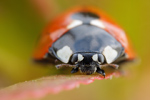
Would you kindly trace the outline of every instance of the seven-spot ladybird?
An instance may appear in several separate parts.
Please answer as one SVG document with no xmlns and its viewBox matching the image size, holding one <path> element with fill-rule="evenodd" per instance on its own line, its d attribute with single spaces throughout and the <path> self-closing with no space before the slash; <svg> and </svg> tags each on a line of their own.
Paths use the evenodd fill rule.
<svg viewBox="0 0 150 100">
<path fill-rule="evenodd" d="M 41 35 L 39 44 L 34 53 L 34 59 L 38 61 L 47 61 L 50 63 L 56 62 L 54 61 L 57 60 L 61 62 L 61 64 L 56 65 L 56 69 L 64 66 L 68 67 L 72 67 L 71 73 L 74 73 L 80 70 L 80 72 L 87 74 L 92 74 L 96 72 L 101 74 L 105 77 L 105 72 L 100 68 L 103 66 L 110 66 L 114 68 L 118 68 L 118 64 L 121 62 L 133 60 L 135 57 L 134 53 L 132 50 L 126 35 L 122 28 L 121 28 L 106 16 L 103 12 L 91 7 L 79 7 L 65 13 L 60 16 L 51 22 Z"/>
</svg>

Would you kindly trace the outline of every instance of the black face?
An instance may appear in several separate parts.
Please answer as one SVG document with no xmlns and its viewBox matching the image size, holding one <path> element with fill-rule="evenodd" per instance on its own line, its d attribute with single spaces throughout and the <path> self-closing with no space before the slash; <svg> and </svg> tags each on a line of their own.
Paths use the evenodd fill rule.
<svg viewBox="0 0 150 100">
<path fill-rule="evenodd" d="M 86 74 L 89 75 L 95 73 L 97 69 L 98 66 L 99 68 L 99 64 L 96 62 L 93 61 L 89 64 L 84 64 L 81 62 L 78 63 L 78 66 L 81 72 Z"/>
<path fill-rule="evenodd" d="M 94 53 L 76 53 L 75 55 L 74 53 L 71 59 L 71 62 L 74 64 L 76 64 L 76 67 L 80 69 L 79 70 L 83 73 L 87 74 L 88 75 L 92 74 L 96 72 L 100 65 L 101 64 L 104 62 L 104 58 L 102 54 Z"/>
</svg>

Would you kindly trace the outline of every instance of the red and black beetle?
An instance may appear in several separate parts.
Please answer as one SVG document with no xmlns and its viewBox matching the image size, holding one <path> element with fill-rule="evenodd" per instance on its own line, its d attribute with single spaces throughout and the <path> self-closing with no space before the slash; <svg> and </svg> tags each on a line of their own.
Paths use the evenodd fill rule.
<svg viewBox="0 0 150 100">
<path fill-rule="evenodd" d="M 60 67 L 65 66 L 72 67 L 72 69 L 71 73 L 75 73 L 79 70 L 83 73 L 88 74 L 92 74 L 96 72 L 101 74 L 105 77 L 105 72 L 101 68 L 101 66 L 111 66 L 115 68 L 117 68 L 119 63 L 125 61 L 133 60 L 135 56 L 133 51 L 132 50 L 127 37 L 125 33 L 122 28 L 121 28 L 107 17 L 103 12 L 91 7 L 80 7 L 75 9 L 74 9 L 63 14 L 51 22 L 41 35 L 39 44 L 34 53 L 34 59 L 38 61 L 45 60 L 50 62 L 51 63 L 55 61 L 56 59 L 62 63 L 56 66 L 57 68 Z"/>
</svg>

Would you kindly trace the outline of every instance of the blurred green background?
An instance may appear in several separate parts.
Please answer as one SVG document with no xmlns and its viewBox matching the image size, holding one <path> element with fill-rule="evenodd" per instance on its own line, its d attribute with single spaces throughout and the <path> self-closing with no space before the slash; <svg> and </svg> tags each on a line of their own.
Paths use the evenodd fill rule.
<svg viewBox="0 0 150 100">
<path fill-rule="evenodd" d="M 105 11 L 123 27 L 127 33 L 131 40 L 137 54 L 140 59 L 140 65 L 133 65 L 128 68 L 129 72 L 128 76 L 124 77 L 116 78 L 111 79 L 113 80 L 106 80 L 98 81 L 98 80 L 91 84 L 86 86 L 81 85 L 80 88 L 69 91 L 62 92 L 57 95 L 50 95 L 42 99 L 45 100 L 54 99 L 58 99 L 77 100 L 77 99 L 96 100 L 150 100 L 150 77 L 149 55 L 150 47 L 150 35 L 149 31 L 150 27 L 150 0 L 0 0 L 0 88 L 5 87 L 16 83 L 34 79 L 44 76 L 53 75 L 58 73 L 54 67 L 41 67 L 40 65 L 36 65 L 32 63 L 31 56 L 39 35 L 45 26 L 52 18 L 56 16 L 60 13 L 74 6 L 83 5 L 88 5 L 97 7 Z"/>
</svg>

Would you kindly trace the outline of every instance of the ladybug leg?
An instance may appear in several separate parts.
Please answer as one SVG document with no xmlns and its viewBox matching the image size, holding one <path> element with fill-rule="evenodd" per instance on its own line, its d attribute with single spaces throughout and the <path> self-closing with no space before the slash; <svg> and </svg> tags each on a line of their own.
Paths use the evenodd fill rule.
<svg viewBox="0 0 150 100">
<path fill-rule="evenodd" d="M 76 65 L 64 64 L 61 64 L 54 66 L 58 69 L 64 67 L 68 67 L 75 68 L 76 66 Z"/>
<path fill-rule="evenodd" d="M 78 72 L 78 68 L 73 68 L 71 71 L 71 73 L 75 73 Z"/>
<path fill-rule="evenodd" d="M 104 70 L 103 70 L 99 68 L 98 67 L 96 72 L 104 76 L 105 79 L 105 74 Z"/>
<path fill-rule="evenodd" d="M 106 65 L 101 65 L 99 66 L 100 68 L 101 69 L 105 67 L 111 67 L 115 69 L 118 69 L 119 67 L 119 65 L 115 64 L 104 64 Z"/>
</svg>

